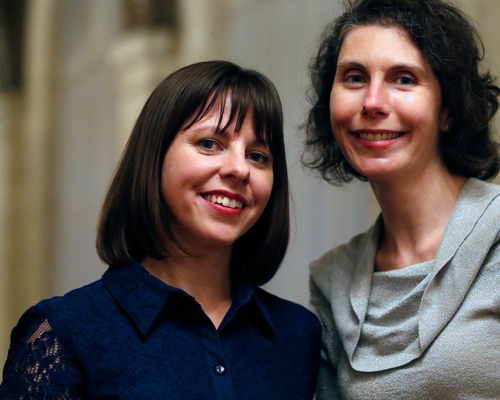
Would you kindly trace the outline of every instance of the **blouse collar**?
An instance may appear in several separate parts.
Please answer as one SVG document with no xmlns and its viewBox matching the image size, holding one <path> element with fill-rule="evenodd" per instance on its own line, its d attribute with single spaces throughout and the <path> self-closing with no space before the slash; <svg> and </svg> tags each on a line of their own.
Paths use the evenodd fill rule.
<svg viewBox="0 0 500 400">
<path fill-rule="evenodd" d="M 169 285 L 150 274 L 139 263 L 135 263 L 130 266 L 122 267 L 110 266 L 102 277 L 103 283 L 115 299 L 130 317 L 142 335 L 148 335 L 153 324 L 167 304 L 169 299 L 173 293 L 178 293 L 192 301 L 196 301 L 193 297 L 183 290 Z M 235 282 L 232 287 L 233 293 L 233 298 L 231 307 L 218 330 L 221 330 L 239 310 L 252 303 L 257 307 L 257 318 L 262 319 L 265 325 L 274 333 L 274 325 L 269 311 L 252 286 L 243 282 Z"/>
</svg>

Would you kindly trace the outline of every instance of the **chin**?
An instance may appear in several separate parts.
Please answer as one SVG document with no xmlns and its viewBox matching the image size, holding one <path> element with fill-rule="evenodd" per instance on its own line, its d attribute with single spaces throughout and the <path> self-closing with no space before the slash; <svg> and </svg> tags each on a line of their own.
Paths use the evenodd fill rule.
<svg viewBox="0 0 500 400">
<path fill-rule="evenodd" d="M 237 236 L 226 236 L 220 237 L 222 236 L 218 235 L 206 239 L 207 242 L 211 247 L 216 248 L 225 248 L 233 246 L 236 241 L 241 236 L 235 237 Z"/>
<path fill-rule="evenodd" d="M 385 162 L 381 163 L 377 163 L 363 163 L 362 165 L 358 165 L 354 167 L 359 173 L 363 175 L 369 179 L 379 179 L 388 178 L 397 175 L 398 171 L 403 170 L 398 166 Z"/>
</svg>

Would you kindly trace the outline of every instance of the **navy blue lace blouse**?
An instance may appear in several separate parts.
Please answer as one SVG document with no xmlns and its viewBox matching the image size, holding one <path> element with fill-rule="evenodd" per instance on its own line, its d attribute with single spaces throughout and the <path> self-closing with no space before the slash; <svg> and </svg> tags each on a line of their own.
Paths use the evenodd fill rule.
<svg viewBox="0 0 500 400">
<path fill-rule="evenodd" d="M 316 382 L 321 341 L 320 325 L 316 317 L 303 307 L 272 295 L 261 289 L 242 284 L 234 285 L 232 306 L 217 330 L 193 297 L 181 290 L 167 285 L 151 275 L 139 263 L 125 269 L 109 268 L 100 280 L 62 296 L 43 301 L 26 312 L 12 332 L 11 343 L 0 389 L 0 399 L 201 399 L 260 399 L 312 399 Z"/>
</svg>

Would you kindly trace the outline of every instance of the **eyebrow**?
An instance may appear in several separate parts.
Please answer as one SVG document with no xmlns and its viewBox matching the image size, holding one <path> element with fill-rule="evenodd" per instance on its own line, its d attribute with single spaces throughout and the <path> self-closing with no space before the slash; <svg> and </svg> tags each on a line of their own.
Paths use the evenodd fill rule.
<svg viewBox="0 0 500 400">
<path fill-rule="evenodd" d="M 230 132 L 229 134 L 228 130 L 221 131 L 217 131 L 214 127 L 207 124 L 206 126 L 201 126 L 192 130 L 193 134 L 198 134 L 201 132 L 208 131 L 211 133 L 209 134 L 220 135 L 226 137 L 227 137 L 234 133 Z M 253 142 L 254 145 L 261 145 L 265 147 L 269 147 L 269 143 L 265 140 L 260 138 L 256 135 L 256 139 Z M 235 133 L 240 133 L 238 132 L 240 131 L 236 132 Z"/>
<path fill-rule="evenodd" d="M 203 132 L 209 131 L 211 133 L 218 134 L 224 132 L 217 132 L 217 127 L 210 124 L 204 124 L 206 125 L 202 125 L 195 128 L 192 128 L 192 132 L 196 134 Z"/>
<path fill-rule="evenodd" d="M 420 66 L 416 64 L 410 63 L 401 63 L 391 66 L 390 69 L 391 71 L 396 70 L 401 70 L 399 69 L 406 70 L 404 69 L 413 70 L 417 70 L 423 74 L 428 75 L 428 71 Z M 352 67 L 361 69 L 366 71 L 366 67 L 361 63 L 356 61 L 346 60 L 337 64 L 337 68 L 347 67 L 351 66 Z"/>
<path fill-rule="evenodd" d="M 359 62 L 346 60 L 346 61 L 339 62 L 337 65 L 337 69 L 341 68 L 342 67 L 355 67 L 361 69 L 365 69 L 364 65 L 360 63 Z"/>
</svg>

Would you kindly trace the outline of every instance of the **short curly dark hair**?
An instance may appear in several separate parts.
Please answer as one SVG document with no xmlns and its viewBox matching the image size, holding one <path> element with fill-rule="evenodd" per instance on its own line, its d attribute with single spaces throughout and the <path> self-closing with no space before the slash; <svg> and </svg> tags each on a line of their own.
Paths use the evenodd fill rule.
<svg viewBox="0 0 500 400">
<path fill-rule="evenodd" d="M 308 97 L 312 106 L 304 126 L 306 133 L 306 148 L 303 155 L 303 164 L 318 171 L 324 179 L 332 183 L 349 182 L 355 177 L 361 180 L 367 179 L 352 167 L 344 157 L 334 137 L 330 121 L 330 94 L 336 73 L 338 56 L 345 37 L 355 26 L 378 25 L 386 27 L 400 27 L 407 32 L 432 68 L 439 82 L 444 106 L 449 110 L 452 122 L 448 130 L 439 136 L 439 149 L 442 160 L 451 174 L 487 180 L 496 176 L 499 170 L 498 144 L 493 140 L 490 123 L 499 106 L 498 98 L 500 91 L 489 72 L 480 72 L 479 63 L 484 57 L 484 46 L 470 18 L 454 5 L 444 0 L 348 0 L 344 13 L 325 28 L 317 54 L 310 63 L 312 86 Z"/>
</svg>

